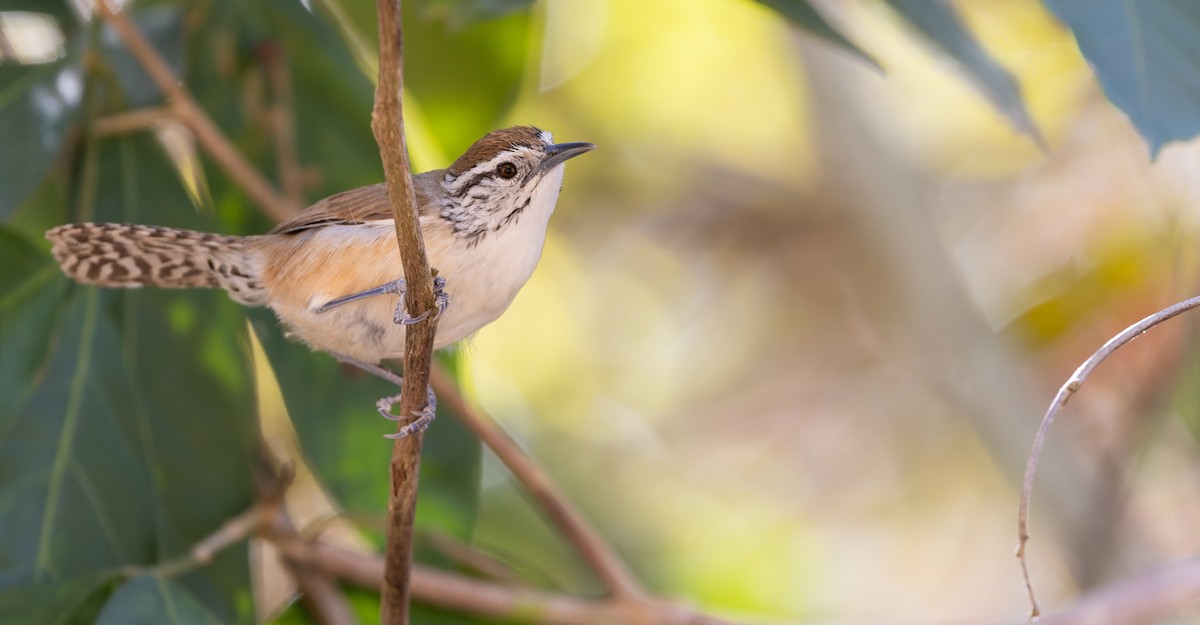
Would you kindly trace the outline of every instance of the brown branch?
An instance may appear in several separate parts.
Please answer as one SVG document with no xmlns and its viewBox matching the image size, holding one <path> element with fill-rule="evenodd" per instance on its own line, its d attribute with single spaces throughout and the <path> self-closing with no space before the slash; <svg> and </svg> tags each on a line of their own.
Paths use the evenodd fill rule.
<svg viewBox="0 0 1200 625">
<path fill-rule="evenodd" d="M 1048 431 L 1057 415 L 1061 411 L 1094 369 L 1114 352 L 1153 327 L 1180 314 L 1200 306 L 1200 297 L 1194 297 L 1159 311 L 1130 326 L 1112 338 L 1080 365 L 1073 374 L 1061 387 L 1047 410 L 1032 445 L 1023 480 L 1018 515 L 1018 547 L 1016 553 L 1021 569 L 1031 608 L 1031 617 L 1039 616 L 1040 610 L 1029 574 L 1026 552 L 1026 546 L 1029 539 L 1028 522 L 1033 483 L 1038 464 Z"/>
<path fill-rule="evenodd" d="M 488 416 L 468 403 L 449 375 L 439 367 L 435 367 L 431 377 L 432 386 L 444 405 L 457 415 L 470 431 L 488 446 L 528 491 L 550 519 L 576 548 L 587 563 L 596 573 L 615 598 L 640 598 L 647 595 L 623 561 L 612 549 L 589 522 L 569 504 L 567 499 L 541 468 Z"/>
<path fill-rule="evenodd" d="M 435 533 L 423 536 L 424 541 L 463 569 L 506 585 L 519 585 L 523 583 L 520 574 L 506 563 L 446 534 Z"/>
<path fill-rule="evenodd" d="M 316 622 L 322 625 L 356 625 L 360 622 L 351 607 L 348 600 L 330 576 L 323 572 L 285 558 L 285 563 L 295 579 L 301 594 L 300 600 Z"/>
<path fill-rule="evenodd" d="M 221 527 L 198 542 L 184 555 L 150 566 L 126 566 L 123 572 L 127 577 L 151 572 L 155 574 L 169 577 L 185 573 L 209 564 L 222 551 L 244 540 L 259 530 L 267 518 L 274 513 L 276 506 L 256 502 L 252 507 L 225 522 Z"/>
<path fill-rule="evenodd" d="M 123 134 L 152 128 L 160 124 L 175 120 L 175 115 L 166 107 L 149 107 L 125 112 L 101 118 L 91 123 L 88 129 L 93 136 L 102 137 L 119 134 Z"/>
<path fill-rule="evenodd" d="M 1200 605 L 1200 555 L 1188 558 L 1113 584 L 1093 592 L 1061 612 L 1041 618 L 1038 625 L 1138 625 L 1164 622 L 1195 612 Z"/>
<path fill-rule="evenodd" d="M 372 119 L 372 128 L 382 158 L 406 283 L 408 309 L 420 314 L 434 309 L 435 303 L 432 279 L 421 233 L 405 138 L 401 95 L 403 86 L 402 15 L 400 0 L 377 0 L 380 49 L 379 76 Z M 396 440 L 391 460 L 391 485 L 388 509 L 385 584 L 382 592 L 381 621 L 384 625 L 407 625 L 414 524 L 422 433 L 416 432 Z M 423 321 L 407 326 L 405 344 L 404 381 L 399 415 L 416 415 L 425 409 L 437 318 L 433 313 Z"/>
<path fill-rule="evenodd" d="M 194 100 L 173 74 L 168 64 L 123 12 L 114 12 L 105 0 L 95 0 L 96 13 L 113 27 L 119 37 L 167 98 L 173 113 L 195 136 L 199 144 L 227 174 L 246 191 L 247 195 L 257 203 L 274 219 L 282 221 L 298 213 L 301 207 L 293 204 L 279 194 L 273 187 L 233 145 Z"/>
<path fill-rule="evenodd" d="M 298 206 L 303 205 L 304 178 L 298 155 L 295 130 L 294 111 L 294 98 L 290 68 L 283 49 L 277 42 L 269 42 L 259 47 L 259 57 L 262 61 L 271 91 L 272 102 L 267 113 L 273 136 L 280 182 L 284 195 L 291 204 Z"/>
<path fill-rule="evenodd" d="M 504 621 L 513 620 L 541 625 L 597 625 L 606 623 L 637 624 L 733 625 L 728 621 L 698 613 L 684 606 L 665 601 L 649 599 L 625 601 L 573 597 L 474 579 L 416 564 L 413 569 L 411 591 L 414 600 L 467 614 Z M 352 551 L 319 541 L 307 541 L 294 534 L 273 536 L 272 540 L 289 557 L 305 562 L 331 576 L 371 590 L 380 590 L 382 586 L 384 563 L 379 556 Z"/>
</svg>

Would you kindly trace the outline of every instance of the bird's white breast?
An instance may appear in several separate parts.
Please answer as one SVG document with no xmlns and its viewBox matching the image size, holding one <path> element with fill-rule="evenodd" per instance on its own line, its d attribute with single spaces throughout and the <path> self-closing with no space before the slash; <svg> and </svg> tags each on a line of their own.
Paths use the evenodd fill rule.
<svg viewBox="0 0 1200 625">
<path fill-rule="evenodd" d="M 548 221 L 554 210 L 562 180 L 563 168 L 559 166 L 547 174 L 535 191 L 528 207 L 502 228 L 483 237 L 475 245 L 469 246 L 460 238 L 435 254 L 430 250 L 430 261 L 447 280 L 446 292 L 451 296 L 450 307 L 439 323 L 437 343 L 440 347 L 465 338 L 496 319 L 509 307 L 516 295 L 532 275 L 541 257 Z"/>
<path fill-rule="evenodd" d="M 275 290 L 270 305 L 290 332 L 316 349 L 374 362 L 387 358 L 403 358 L 406 328 L 391 321 L 399 299 L 394 295 L 373 296 L 317 314 L 316 309 L 335 298 L 376 287 L 404 276 L 391 220 L 368 224 L 329 227 L 314 231 L 298 253 L 290 256 L 289 274 L 297 274 L 291 279 L 278 281 L 283 284 L 307 280 L 309 284 L 328 285 L 314 290 L 284 289 L 270 282 L 267 287 Z M 450 305 L 438 322 L 436 347 L 442 347 L 461 340 L 501 316 L 530 277 L 541 256 L 548 221 L 554 209 L 563 176 L 562 165 L 547 173 L 532 195 L 529 206 L 499 229 L 487 233 L 473 244 L 453 232 L 438 215 L 426 215 L 421 221 L 429 263 L 446 281 L 445 291 L 450 295 Z"/>
</svg>

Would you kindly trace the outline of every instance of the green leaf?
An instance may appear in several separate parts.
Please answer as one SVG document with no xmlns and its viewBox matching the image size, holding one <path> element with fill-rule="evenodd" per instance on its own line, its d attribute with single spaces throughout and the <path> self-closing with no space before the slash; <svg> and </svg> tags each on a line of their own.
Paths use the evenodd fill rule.
<svg viewBox="0 0 1200 625">
<path fill-rule="evenodd" d="M 457 23 L 440 20 L 436 11 L 431 15 L 424 12 L 422 7 L 408 2 L 405 7 L 405 44 L 406 51 L 405 84 L 419 105 L 428 128 L 450 152 L 447 156 L 451 160 L 482 136 L 500 126 L 516 98 L 525 68 L 530 17 L 528 13 L 517 12 L 502 18 L 481 22 Z M 449 166 L 449 162 L 437 166 Z"/>
<path fill-rule="evenodd" d="M 78 116 L 84 88 L 79 59 L 72 55 L 54 62 L 31 66 L 0 66 L 0 135 L 3 139 L 3 147 L 0 151 L 0 219 L 5 217 L 28 196 L 45 175 L 58 153 L 69 128 Z"/>
<path fill-rule="evenodd" d="M 833 26 L 806 0 L 756 0 L 760 3 L 778 12 L 794 24 L 814 35 L 845 50 L 875 68 L 880 69 L 878 63 Z"/>
<path fill-rule="evenodd" d="M 305 455 L 321 479 L 351 515 L 376 519 L 380 528 L 386 515 L 392 442 L 382 436 L 395 431 L 395 424 L 382 418 L 373 407 L 377 399 L 398 393 L 395 387 L 351 367 L 340 365 L 329 355 L 311 352 L 304 346 L 284 339 L 269 313 L 254 314 L 254 329 L 272 364 Z M 424 437 L 416 525 L 467 539 L 471 534 L 477 512 L 482 446 L 456 419 L 439 409 L 438 416 Z"/>
<path fill-rule="evenodd" d="M 46 369 L 28 400 L 7 418 L 0 442 L 0 482 L 5 485 L 0 501 L 0 579 L 10 583 L 48 582 L 109 570 L 120 565 L 153 561 L 154 520 L 147 512 L 154 509 L 152 480 L 138 444 L 137 424 L 121 420 L 123 415 L 135 414 L 113 324 L 100 311 L 98 293 L 93 290 L 70 298 L 55 329 L 55 338 Z M 11 337 L 6 334 L 0 342 L 0 351 L 7 349 Z"/>
<path fill-rule="evenodd" d="M 115 73 L 127 104 L 131 108 L 142 107 L 162 102 L 165 97 L 138 60 L 125 46 L 113 27 L 106 23 L 102 30 L 100 50 Z M 184 31 L 183 8 L 171 4 L 131 9 L 129 16 L 137 28 L 166 62 L 175 76 L 182 76 Z"/>
<path fill-rule="evenodd" d="M 62 282 L 59 278 L 59 272 L 49 255 L 40 250 L 24 237 L 0 224 L 0 337 L 4 337 L 0 351 L 0 427 L 5 427 L 32 387 L 46 354 L 62 296 Z"/>
<path fill-rule="evenodd" d="M 0 623 L 22 623 L 54 625 L 93 625 L 112 584 L 112 576 L 107 574 L 93 574 L 67 580 L 61 583 L 45 583 L 11 587 L 0 589 Z"/>
<path fill-rule="evenodd" d="M 200 601 L 179 584 L 159 576 L 143 575 L 134 578 L 124 584 L 111 596 L 96 621 L 96 625 L 161 625 L 165 623 L 172 625 L 209 625 L 220 624 L 221 620 L 209 612 Z"/>
<path fill-rule="evenodd" d="M 0 420 L 0 585 L 22 588 L 61 583 L 91 574 L 110 573 L 128 565 L 152 565 L 180 555 L 250 504 L 250 462 L 256 447 L 254 404 L 238 336 L 243 323 L 237 307 L 217 292 L 111 291 L 88 287 L 68 287 L 55 268 L 45 283 L 17 280 L 4 273 L 7 267 L 35 268 L 35 277 L 54 264 L 33 244 L 4 245 L 5 266 L 0 268 L 0 299 L 11 303 L 0 315 L 0 328 L 29 322 L 29 332 L 0 332 L 0 389 L 25 387 L 18 401 L 3 404 Z M 203 221 L 193 211 L 176 175 L 151 136 L 140 135 L 90 144 L 73 181 L 82 213 L 99 219 L 190 225 Z M 249 578 L 246 551 L 235 548 L 218 555 L 213 563 L 177 580 L 210 611 L 226 621 L 249 617 Z"/>
<path fill-rule="evenodd" d="M 453 29 L 459 29 L 477 22 L 502 17 L 516 12 L 525 10 L 532 6 L 534 0 L 422 0 L 414 3 L 423 17 L 443 21 Z"/>
<path fill-rule="evenodd" d="M 373 79 L 357 69 L 353 54 L 333 22 L 321 15 L 308 12 L 298 3 L 274 3 L 265 6 L 263 17 L 270 30 L 271 38 L 283 51 L 282 59 L 288 63 L 292 80 L 298 151 L 301 162 L 319 166 L 322 174 L 320 187 L 314 190 L 313 197 L 322 197 L 345 190 L 383 181 L 383 174 L 378 152 L 370 126 L 370 117 L 374 99 Z"/>
<path fill-rule="evenodd" d="M 1027 134 L 1040 145 L 1044 145 L 1044 141 L 1025 105 L 1019 84 L 1013 75 L 993 58 L 968 29 L 952 4 L 945 0 L 886 0 L 889 4 L 919 32 L 960 64 L 983 94 L 1010 122 L 1018 131 Z"/>
<path fill-rule="evenodd" d="M 418 106 L 429 134 L 437 137 L 445 148 L 447 162 L 430 164 L 434 167 L 444 167 L 474 141 L 502 125 L 515 100 L 527 65 L 528 39 L 531 17 L 528 12 L 516 11 L 498 19 L 479 21 L 464 18 L 460 10 L 493 10 L 510 3 L 472 0 L 428 0 L 424 2 L 407 2 L 404 6 L 405 40 L 405 87 Z M 371 46 L 371 57 L 377 56 L 377 32 L 375 8 L 371 3 L 325 0 L 322 4 L 334 7 L 339 14 L 344 14 L 351 28 Z"/>
<path fill-rule="evenodd" d="M 1200 4 L 1191 0 L 1157 0 L 1149 3 L 1126 0 L 1045 0 L 1045 4 L 1072 30 L 1082 53 L 1094 70 L 1108 98 L 1128 116 L 1149 145 L 1153 156 L 1168 142 L 1189 139 L 1200 133 Z"/>
<path fill-rule="evenodd" d="M 136 289 L 105 291 L 107 310 L 119 325 L 123 356 L 131 377 L 136 411 L 121 417 L 136 423 L 142 433 L 146 465 L 154 472 L 158 559 L 179 555 L 250 504 L 252 464 L 257 444 L 256 408 L 248 364 L 240 339 L 245 321 L 240 307 L 219 291 Z M 213 223 L 197 214 L 165 154 L 151 135 L 141 134 L 102 141 L 95 151 L 97 188 L 91 217 L 98 221 L 156 224 L 211 231 Z M 245 551 L 229 550 L 209 566 L 183 580 L 211 608 L 224 616 L 233 615 L 239 595 L 247 594 L 249 581 Z"/>
</svg>

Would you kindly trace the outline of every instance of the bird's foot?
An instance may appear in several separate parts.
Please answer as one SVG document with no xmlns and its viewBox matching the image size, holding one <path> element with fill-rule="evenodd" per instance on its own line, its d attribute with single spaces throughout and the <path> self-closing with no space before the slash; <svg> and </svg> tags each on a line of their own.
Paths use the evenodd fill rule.
<svg viewBox="0 0 1200 625">
<path fill-rule="evenodd" d="M 395 291 L 387 291 L 398 294 L 400 299 L 393 317 L 394 323 L 401 325 L 411 325 L 423 321 L 432 315 L 439 316 L 444 313 L 448 307 L 450 299 L 448 294 L 444 290 L 447 280 L 437 275 L 433 280 L 435 300 L 435 308 L 424 312 L 414 317 L 408 314 L 406 299 L 406 283 L 402 278 L 384 287 L 391 287 L 395 285 Z"/>
<path fill-rule="evenodd" d="M 402 415 L 396 415 L 391 412 L 391 407 L 401 401 L 402 393 L 382 398 L 376 402 L 377 409 L 384 418 L 395 421 L 399 421 L 408 418 L 412 418 L 412 421 L 402 426 L 394 433 L 384 435 L 385 438 L 396 439 L 402 438 L 418 432 L 423 432 L 432 422 L 436 415 L 436 407 L 437 403 L 436 396 L 431 388 L 427 388 L 427 401 L 425 407 L 418 411 L 414 411 L 411 417 L 406 417 Z"/>
<path fill-rule="evenodd" d="M 394 294 L 400 297 L 393 319 L 394 323 L 401 325 L 411 325 L 424 320 L 432 314 L 439 317 L 448 308 L 450 297 L 444 290 L 446 283 L 444 278 L 436 276 L 433 281 L 435 293 L 435 309 L 423 313 L 415 317 L 408 315 L 406 300 L 407 284 L 403 278 L 366 290 L 337 298 L 318 307 L 313 311 L 320 314 L 339 306 L 377 295 Z"/>
<path fill-rule="evenodd" d="M 424 431 L 432 422 L 436 413 L 437 399 L 431 387 L 427 387 L 427 399 L 426 406 L 422 409 L 414 412 L 412 416 L 396 415 L 391 412 L 392 406 L 400 402 L 403 393 L 397 394 L 379 399 L 376 403 L 376 407 L 380 415 L 392 421 L 413 420 L 399 428 L 395 433 L 383 435 L 385 438 L 398 439 L 415 433 Z M 385 367 L 340 354 L 334 354 L 335 359 L 341 362 L 352 365 L 393 384 L 399 387 L 403 387 L 403 377 Z"/>
</svg>

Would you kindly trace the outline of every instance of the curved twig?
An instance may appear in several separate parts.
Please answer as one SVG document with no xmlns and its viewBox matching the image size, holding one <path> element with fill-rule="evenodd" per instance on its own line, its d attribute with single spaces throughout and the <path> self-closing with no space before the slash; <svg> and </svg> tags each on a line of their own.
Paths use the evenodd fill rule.
<svg viewBox="0 0 1200 625">
<path fill-rule="evenodd" d="M 451 377 L 439 367 L 435 367 L 431 376 L 431 384 L 444 405 L 462 421 L 466 427 L 492 451 L 527 490 L 549 518 L 575 547 L 614 597 L 620 599 L 633 599 L 645 597 L 646 593 L 620 557 L 603 539 L 585 517 L 575 510 L 542 469 L 488 416 L 467 402 Z"/>
<path fill-rule="evenodd" d="M 1040 608 L 1031 582 L 1026 555 L 1026 546 L 1029 539 L 1028 522 L 1032 487 L 1038 464 L 1048 431 L 1056 416 L 1065 406 L 1070 398 L 1076 393 L 1093 370 L 1111 354 L 1155 326 L 1178 315 L 1200 306 L 1200 295 L 1175 304 L 1151 315 L 1130 326 L 1112 338 L 1080 365 L 1072 375 L 1061 387 L 1048 408 L 1033 442 L 1027 463 L 1022 486 L 1018 515 L 1018 546 L 1015 554 L 1019 560 L 1025 585 L 1030 603 L 1030 617 L 1040 616 Z"/>
<path fill-rule="evenodd" d="M 167 97 L 170 110 L 176 118 L 190 129 L 198 142 L 215 162 L 257 203 L 275 220 L 283 221 L 298 213 L 301 207 L 293 204 L 276 190 L 230 142 L 174 75 L 167 63 L 124 12 L 115 11 L 103 0 L 97 0 L 95 4 L 98 15 L 114 28 L 118 36 L 157 86 Z"/>
<path fill-rule="evenodd" d="M 1193 556 L 1112 584 L 1091 593 L 1059 613 L 1046 616 L 1038 625 L 1139 625 L 1165 622 L 1193 613 L 1200 602 L 1200 556 Z"/>
</svg>

